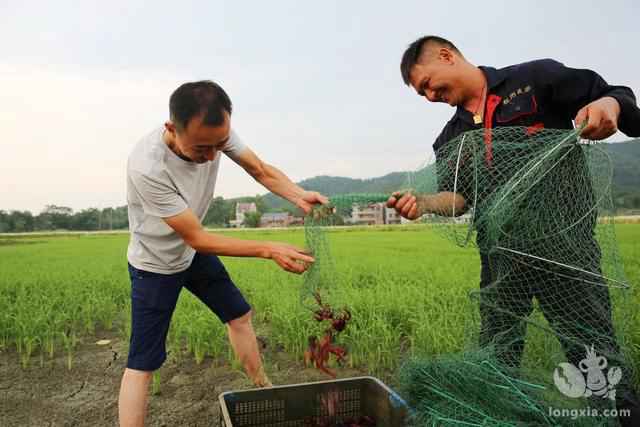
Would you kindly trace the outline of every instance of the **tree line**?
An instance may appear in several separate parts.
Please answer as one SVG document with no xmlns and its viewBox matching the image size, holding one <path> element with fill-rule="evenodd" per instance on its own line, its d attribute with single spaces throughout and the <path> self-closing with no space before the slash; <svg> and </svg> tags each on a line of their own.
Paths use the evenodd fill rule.
<svg viewBox="0 0 640 427">
<path fill-rule="evenodd" d="M 0 210 L 0 233 L 12 233 L 46 231 L 84 231 L 125 230 L 129 226 L 127 206 L 111 207 L 102 209 L 94 208 L 85 209 L 75 212 L 69 207 L 53 205 L 46 205 L 42 212 L 36 215 L 29 211 L 13 210 Z M 263 196 L 256 196 L 233 199 L 214 198 L 203 220 L 203 224 L 208 227 L 227 227 L 230 220 L 235 219 L 235 207 L 238 202 L 252 202 L 256 204 L 258 212 L 247 216 L 245 225 L 251 227 L 258 227 L 261 215 L 271 209 L 266 203 Z"/>
<path fill-rule="evenodd" d="M 47 205 L 40 214 L 35 215 L 28 211 L 14 210 L 10 211 L 0 210 L 0 232 L 16 232 L 51 231 L 59 230 L 82 231 L 115 230 L 128 228 L 128 215 L 126 206 L 100 209 L 94 208 L 84 209 L 75 213 L 70 207 L 51 205 Z"/>
</svg>

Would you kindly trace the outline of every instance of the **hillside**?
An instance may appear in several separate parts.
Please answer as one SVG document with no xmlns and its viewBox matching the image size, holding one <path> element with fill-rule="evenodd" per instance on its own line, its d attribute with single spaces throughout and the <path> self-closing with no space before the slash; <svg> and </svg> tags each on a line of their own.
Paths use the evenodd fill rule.
<svg viewBox="0 0 640 427">
<path fill-rule="evenodd" d="M 607 146 L 614 165 L 614 188 L 619 192 L 636 192 L 640 193 L 640 138 L 628 142 L 611 144 Z"/>
<path fill-rule="evenodd" d="M 389 193 L 398 189 L 402 188 L 406 181 L 407 175 L 405 172 L 394 172 L 380 177 L 365 179 L 359 179 L 343 177 L 323 176 L 319 176 L 307 179 L 297 183 L 302 187 L 311 191 L 316 191 L 329 196 L 351 193 Z M 270 209 L 279 210 L 290 206 L 286 201 L 270 193 L 264 197 L 264 201 Z"/>
</svg>

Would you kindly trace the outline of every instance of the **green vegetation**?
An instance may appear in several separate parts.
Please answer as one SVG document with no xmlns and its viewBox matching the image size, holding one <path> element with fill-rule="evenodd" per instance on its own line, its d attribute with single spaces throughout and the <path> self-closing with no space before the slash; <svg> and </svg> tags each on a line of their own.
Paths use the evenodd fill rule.
<svg viewBox="0 0 640 427">
<path fill-rule="evenodd" d="M 0 233 L 8 232 L 13 233 L 60 230 L 78 230 L 87 231 L 124 229 L 128 227 L 128 214 L 126 205 L 116 208 L 97 209 L 93 208 L 85 209 L 75 213 L 68 207 L 52 205 L 47 205 L 40 214 L 35 215 L 28 211 L 8 211 L 0 210 Z"/>
<path fill-rule="evenodd" d="M 245 218 L 243 224 L 245 226 L 251 228 L 255 228 L 259 227 L 260 223 L 261 217 L 262 216 L 260 212 L 249 212 L 245 214 Z"/>
<path fill-rule="evenodd" d="M 619 210 L 623 212 L 626 210 L 640 209 L 640 169 L 638 165 L 640 161 L 640 138 L 632 141 L 623 143 L 619 143 L 608 145 L 608 152 L 611 157 L 614 167 L 613 185 L 614 201 Z"/>
<path fill-rule="evenodd" d="M 350 350 L 349 364 L 366 368 L 374 373 L 396 368 L 404 355 L 436 355 L 462 350 L 472 328 L 476 306 L 468 297 L 468 292 L 477 288 L 479 277 L 479 260 L 475 249 L 460 249 L 440 238 L 427 225 L 378 228 L 342 228 L 329 232 L 336 268 L 334 300 L 352 310 L 353 319 L 341 338 Z M 125 338 L 129 332 L 129 281 L 127 276 L 125 253 L 128 235 L 85 235 L 7 239 L 7 244 L 0 244 L 0 348 L 17 350 L 16 361 L 26 367 L 33 363 L 40 363 L 56 354 L 65 354 L 72 369 L 75 348 L 80 340 L 92 338 L 98 328 L 118 330 Z M 268 336 L 271 343 L 282 345 L 287 352 L 301 358 L 309 336 L 316 326 L 309 311 L 300 305 L 300 292 L 303 278 L 282 272 L 272 263 L 261 260 L 225 258 L 226 266 L 255 309 L 257 329 Z M 194 357 L 199 363 L 206 357 L 227 357 L 231 355 L 222 325 L 200 302 L 185 291 L 180 298 L 168 339 L 170 358 Z M 617 225 L 617 230 L 630 281 L 640 282 L 640 247 L 636 244 L 640 238 L 640 225 Z M 302 245 L 304 241 L 303 229 L 286 231 L 247 231 L 235 234 L 244 238 L 282 240 Z M 542 357 L 546 350 L 534 342 L 528 348 L 531 357 Z M 635 335 L 634 345 L 640 355 L 640 336 Z M 636 329 L 640 331 L 640 314 L 634 313 Z M 635 288 L 631 297 L 640 304 L 640 296 Z"/>
</svg>

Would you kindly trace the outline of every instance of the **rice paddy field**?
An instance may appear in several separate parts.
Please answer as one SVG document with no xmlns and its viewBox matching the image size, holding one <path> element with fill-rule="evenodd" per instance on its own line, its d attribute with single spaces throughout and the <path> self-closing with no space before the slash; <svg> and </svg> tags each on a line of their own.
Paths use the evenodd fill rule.
<svg viewBox="0 0 640 427">
<path fill-rule="evenodd" d="M 478 309 L 467 293 L 478 287 L 479 261 L 476 250 L 457 248 L 424 225 L 381 228 L 338 229 L 328 232 L 337 273 L 332 287 L 336 300 L 351 310 L 354 319 L 340 338 L 349 350 L 348 369 L 389 379 L 406 356 L 415 354 L 435 356 L 461 350 L 471 336 Z M 122 343 L 120 351 L 125 354 L 129 331 L 130 287 L 126 265 L 127 233 L 114 234 L 37 235 L 0 237 L 0 358 L 6 372 L 21 372 L 20 381 L 38 381 L 38 375 L 28 373 L 56 371 L 63 377 L 74 372 L 88 345 L 106 335 Z M 254 322 L 259 335 L 274 349 L 285 355 L 289 364 L 301 363 L 308 336 L 317 329 L 309 311 L 299 303 L 303 277 L 282 272 L 274 263 L 264 260 L 223 258 L 227 269 L 254 308 Z M 181 295 L 168 338 L 169 357 L 172 363 L 191 367 L 193 372 L 210 367 L 213 361 L 226 372 L 242 376 L 228 345 L 224 326 L 196 299 L 185 290 Z M 616 230 L 628 277 L 632 284 L 640 283 L 640 224 L 618 224 Z M 224 232 L 240 238 L 285 241 L 304 246 L 304 229 L 293 230 Z M 635 335 L 630 338 L 635 349 L 634 364 L 640 364 L 640 310 L 624 315 L 633 317 Z M 527 356 L 543 360 L 546 349 L 537 345 L 534 330 L 527 349 Z M 15 384 L 0 376 L 0 393 L 9 397 Z M 636 287 L 625 296 L 640 306 L 640 293 Z M 265 362 L 269 370 L 285 369 L 276 363 L 266 353 Z M 156 378 L 154 389 L 162 390 L 164 378 Z M 122 371 L 117 369 L 112 374 L 116 385 Z M 12 408 L 0 407 L 0 416 Z M 213 403 L 216 396 L 208 396 Z"/>
</svg>

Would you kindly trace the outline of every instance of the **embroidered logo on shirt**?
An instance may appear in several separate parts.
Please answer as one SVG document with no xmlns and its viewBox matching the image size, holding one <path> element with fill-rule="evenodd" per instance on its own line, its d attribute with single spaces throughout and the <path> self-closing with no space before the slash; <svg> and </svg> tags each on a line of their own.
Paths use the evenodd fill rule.
<svg viewBox="0 0 640 427">
<path fill-rule="evenodd" d="M 523 94 L 528 93 L 532 90 L 532 86 L 528 85 L 523 88 L 519 88 L 504 97 L 503 102 L 504 106 L 508 104 L 516 97 Z"/>
</svg>

